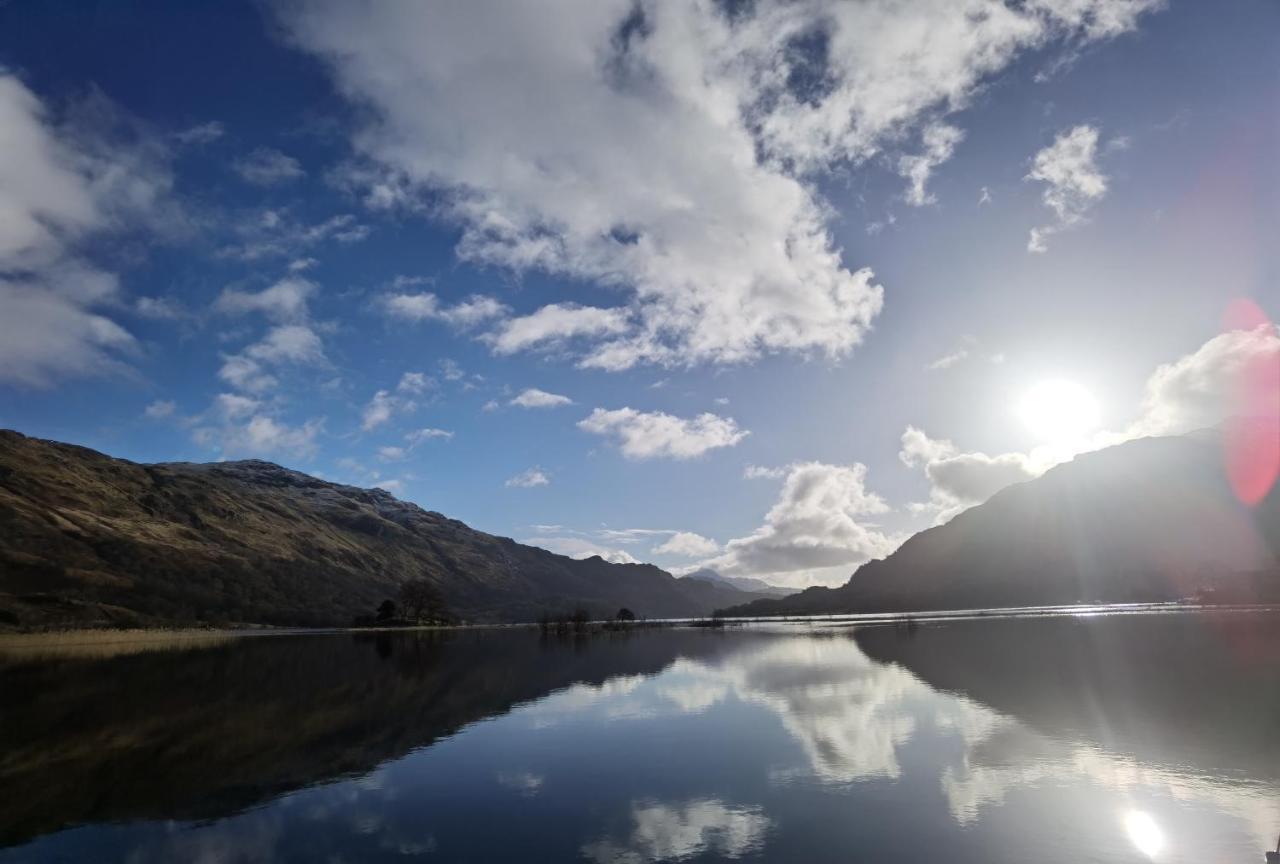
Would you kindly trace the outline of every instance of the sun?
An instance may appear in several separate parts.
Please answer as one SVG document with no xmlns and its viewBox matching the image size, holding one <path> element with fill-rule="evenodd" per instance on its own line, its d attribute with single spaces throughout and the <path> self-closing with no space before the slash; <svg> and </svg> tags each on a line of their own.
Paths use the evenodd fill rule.
<svg viewBox="0 0 1280 864">
<path fill-rule="evenodd" d="M 1050 443 L 1063 443 L 1076 441 L 1096 429 L 1099 423 L 1099 406 L 1092 394 L 1076 382 L 1064 379 L 1052 379 L 1039 382 L 1027 392 L 1018 406 L 1017 413 L 1029 430 L 1040 440 Z"/>
</svg>

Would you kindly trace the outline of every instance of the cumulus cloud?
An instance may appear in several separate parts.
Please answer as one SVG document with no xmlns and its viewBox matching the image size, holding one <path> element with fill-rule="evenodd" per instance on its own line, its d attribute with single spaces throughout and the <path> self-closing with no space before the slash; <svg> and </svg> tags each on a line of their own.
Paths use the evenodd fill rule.
<svg viewBox="0 0 1280 864">
<path fill-rule="evenodd" d="M 419 395 L 423 394 L 435 386 L 434 379 L 422 372 L 409 371 L 402 374 L 397 386 L 397 392 Z"/>
<path fill-rule="evenodd" d="M 262 339 L 246 348 L 244 353 L 252 360 L 270 363 L 317 363 L 325 360 L 320 337 L 310 326 L 303 324 L 289 324 L 271 327 Z"/>
<path fill-rule="evenodd" d="M 536 388 L 527 388 L 518 395 L 510 400 L 508 404 L 524 408 L 539 408 L 558 407 L 573 404 L 573 400 L 566 396 L 552 393 Z"/>
<path fill-rule="evenodd" d="M 779 479 L 785 476 L 789 470 L 789 466 L 782 466 L 772 467 L 749 464 L 744 469 L 743 475 L 745 479 Z"/>
<path fill-rule="evenodd" d="M 123 371 L 123 361 L 138 348 L 133 336 L 103 312 L 120 303 L 118 278 L 95 265 L 83 250 L 93 238 L 142 229 L 164 232 L 177 222 L 169 202 L 172 179 L 164 146 L 137 129 L 100 95 L 56 117 L 20 79 L 0 67 L 0 216 L 0 381 L 42 388 L 64 378 Z"/>
<path fill-rule="evenodd" d="M 259 292 L 250 292 L 228 287 L 222 291 L 215 304 L 216 311 L 228 314 L 241 314 L 251 312 L 258 312 L 276 320 L 291 321 L 306 318 L 309 300 L 319 291 L 315 283 L 300 277 L 292 276 L 280 280 Z"/>
<path fill-rule="evenodd" d="M 428 292 L 418 293 L 396 293 L 386 296 L 382 301 L 384 309 L 389 316 L 412 322 L 438 320 L 460 329 L 470 329 L 486 321 L 504 316 L 510 310 L 496 299 L 482 295 L 473 295 L 458 303 L 451 305 L 442 304 L 435 294 Z"/>
<path fill-rule="evenodd" d="M 828 213 L 814 179 L 827 170 L 858 165 L 899 143 L 912 128 L 950 129 L 939 119 L 964 106 L 972 92 L 1026 50 L 1069 38 L 1074 45 L 1123 32 L 1159 0 L 1081 0 L 1071 3 L 891 3 L 761 2 L 728 9 L 711 2 L 563 2 L 508 8 L 500 21 L 472 3 L 431 9 L 409 3 L 357 7 L 334 0 L 285 3 L 278 13 L 295 44 L 327 61 L 342 93 L 365 109 L 371 120 L 352 137 L 363 164 L 350 174 L 370 206 L 430 210 L 461 226 L 460 258 L 518 270 L 537 269 L 603 284 L 625 293 L 627 313 L 612 320 L 597 309 L 594 329 L 573 331 L 589 344 L 582 359 L 594 368 L 621 369 L 640 363 L 741 362 L 769 352 L 795 351 L 843 358 L 859 343 L 882 306 L 882 292 L 869 270 L 847 267 L 827 228 Z M 954 143 L 955 133 L 933 132 L 923 169 L 909 165 L 911 177 L 926 176 Z M 495 351 L 543 347 L 542 340 L 499 336 Z M 890 32 L 911 33 L 911 39 L 885 39 Z"/>
<path fill-rule="evenodd" d="M 557 346 L 574 337 L 611 335 L 620 333 L 627 329 L 627 316 L 623 310 L 579 306 L 571 304 L 549 304 L 531 314 L 504 321 L 488 339 L 497 354 L 509 354 L 535 347 Z"/>
<path fill-rule="evenodd" d="M 236 173 L 246 182 L 260 186 L 276 186 L 303 178 L 306 173 L 297 159 L 273 148 L 259 147 L 234 162 L 232 166 Z"/>
<path fill-rule="evenodd" d="M 242 423 L 229 422 L 219 427 L 200 427 L 195 430 L 195 439 L 199 444 L 216 449 L 226 459 L 254 457 L 269 458 L 310 459 L 318 449 L 316 438 L 323 429 L 323 419 L 309 420 L 298 426 L 292 426 L 260 412 Z"/>
<path fill-rule="evenodd" d="M 581 848 L 582 857 L 599 864 L 626 864 L 643 861 L 679 861 L 707 854 L 726 859 L 738 859 L 761 848 L 771 822 L 759 807 L 731 807 L 715 799 L 696 799 L 681 803 L 633 803 L 631 815 L 633 826 L 629 837 L 617 839 L 606 837 L 584 844 Z"/>
<path fill-rule="evenodd" d="M 711 413 L 704 413 L 692 419 L 681 418 L 661 412 L 642 412 L 625 407 L 617 410 L 596 409 L 576 425 L 584 431 L 614 439 L 627 459 L 638 460 L 657 458 L 690 459 L 714 449 L 734 446 L 750 433 L 742 430 L 732 418 L 724 418 Z"/>
<path fill-rule="evenodd" d="M 508 487 L 527 488 L 549 485 L 550 479 L 548 475 L 536 466 L 520 473 L 508 479 L 504 485 Z"/>
<path fill-rule="evenodd" d="M 1053 143 L 1035 154 L 1032 169 L 1024 179 L 1046 183 L 1042 196 L 1043 203 L 1057 216 L 1054 224 L 1032 228 L 1027 249 L 1038 254 L 1047 251 L 1048 236 L 1083 223 L 1089 210 L 1104 197 L 1108 189 L 1107 180 L 1096 164 L 1099 132 L 1094 126 L 1080 125 L 1058 135 Z"/>
<path fill-rule="evenodd" d="M 149 419 L 155 420 L 169 418 L 175 413 L 177 407 L 175 402 L 170 400 L 158 400 L 149 404 L 144 411 L 144 416 Z"/>
<path fill-rule="evenodd" d="M 931 484 L 929 508 L 935 511 L 939 522 L 945 521 L 965 509 L 986 500 L 993 494 L 1006 486 L 1037 477 L 1049 464 L 1038 464 L 1030 455 L 1021 453 L 1004 453 L 993 456 L 979 452 L 960 452 L 950 440 L 931 438 L 920 429 L 909 426 L 901 437 L 900 460 L 909 467 L 922 467 Z"/>
<path fill-rule="evenodd" d="M 361 428 L 365 431 L 369 431 L 389 421 L 396 409 L 397 403 L 395 398 L 388 390 L 378 390 L 363 410 Z"/>
<path fill-rule="evenodd" d="M 414 397 L 425 393 L 435 386 L 435 381 L 424 373 L 411 371 L 403 373 L 394 391 L 383 389 L 377 390 L 362 412 L 362 430 L 369 431 L 389 421 L 393 415 L 409 413 L 417 409 L 418 403 Z"/>
<path fill-rule="evenodd" d="M 900 157 L 897 171 L 910 182 L 904 197 L 907 203 L 914 206 L 922 206 L 936 202 L 936 197 L 926 191 L 926 184 L 933 171 L 950 158 L 955 148 L 964 137 L 964 132 L 955 126 L 939 123 L 927 127 L 922 136 L 923 153 Z"/>
<path fill-rule="evenodd" d="M 705 557 L 719 552 L 719 545 L 713 540 L 692 532 L 681 531 L 675 533 L 663 543 L 653 548 L 653 554 L 664 554 L 688 557 Z"/>
<path fill-rule="evenodd" d="M 887 534 L 868 518 L 890 510 L 882 498 L 866 488 L 866 466 L 860 463 L 842 466 L 808 461 L 790 466 L 778 500 L 766 515 L 763 524 L 749 535 L 728 541 L 722 555 L 699 562 L 695 568 L 709 567 L 724 575 L 760 577 L 778 585 L 839 584 L 847 580 L 853 569 L 866 561 L 889 554 L 901 540 Z"/>
<path fill-rule="evenodd" d="M 326 364 L 322 338 L 308 320 L 308 301 L 319 290 L 316 284 L 300 277 L 289 276 L 260 291 L 254 292 L 225 288 L 213 306 L 218 311 L 229 315 L 257 313 L 276 322 L 258 341 L 250 344 L 237 353 L 223 356 L 218 378 L 247 393 L 261 394 L 275 387 L 279 383 L 272 367 Z"/>
<path fill-rule="evenodd" d="M 1173 434 L 1216 425 L 1241 410 L 1257 410 L 1239 404 L 1237 397 L 1248 370 L 1259 367 L 1274 369 L 1280 367 L 1280 332 L 1275 325 L 1266 324 L 1250 330 L 1232 330 L 1212 338 L 1194 352 L 1173 362 L 1160 365 L 1146 381 L 1140 416 L 1125 432 L 1126 437 Z M 1271 410 L 1280 413 L 1280 407 L 1273 403 Z M 1280 394 L 1274 394 L 1274 400 L 1280 400 Z"/>
</svg>

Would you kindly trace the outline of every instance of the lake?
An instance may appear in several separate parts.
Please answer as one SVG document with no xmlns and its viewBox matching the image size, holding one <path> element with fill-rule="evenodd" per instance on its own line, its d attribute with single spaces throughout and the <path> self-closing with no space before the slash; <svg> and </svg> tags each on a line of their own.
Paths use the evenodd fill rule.
<svg viewBox="0 0 1280 864">
<path fill-rule="evenodd" d="M 1280 831 L 1280 614 L 1109 615 L 967 620 L 857 627 L 823 622 L 702 629 L 658 629 L 559 637 L 528 629 L 273 636 L 0 657 L 0 864 L 16 862 L 536 861 L 1027 862 L 1259 862 Z"/>
</svg>

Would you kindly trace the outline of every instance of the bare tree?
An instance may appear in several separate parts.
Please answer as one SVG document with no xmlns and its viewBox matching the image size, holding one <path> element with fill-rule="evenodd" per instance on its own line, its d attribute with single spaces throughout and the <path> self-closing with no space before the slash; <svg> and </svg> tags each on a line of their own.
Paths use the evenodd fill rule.
<svg viewBox="0 0 1280 864">
<path fill-rule="evenodd" d="M 434 584 L 424 579 L 414 579 L 404 583 L 400 589 L 399 595 L 400 603 L 411 618 L 418 620 L 425 618 L 429 621 L 440 620 L 447 617 L 445 602 L 442 594 Z"/>
</svg>

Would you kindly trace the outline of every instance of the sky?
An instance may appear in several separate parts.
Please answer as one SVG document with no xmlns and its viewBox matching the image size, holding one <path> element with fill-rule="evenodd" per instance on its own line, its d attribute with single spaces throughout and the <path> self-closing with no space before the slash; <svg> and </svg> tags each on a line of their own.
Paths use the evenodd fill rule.
<svg viewBox="0 0 1280 864">
<path fill-rule="evenodd" d="M 145 462 L 263 458 L 337 482 L 379 488 L 482 529 L 570 555 L 653 562 L 681 575 L 705 567 L 790 587 L 836 583 L 910 536 L 1084 451 L 1142 436 L 1188 432 L 1241 412 L 1241 374 L 1280 371 L 1280 169 L 1280 7 L 1269 0 L 930 0 L 839 2 L 565 0 L 535 4 L 351 2 L 50 2 L 0 4 L 0 426 Z"/>
</svg>

